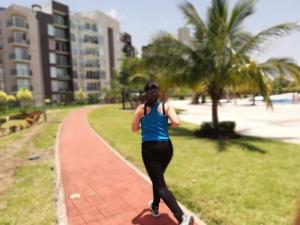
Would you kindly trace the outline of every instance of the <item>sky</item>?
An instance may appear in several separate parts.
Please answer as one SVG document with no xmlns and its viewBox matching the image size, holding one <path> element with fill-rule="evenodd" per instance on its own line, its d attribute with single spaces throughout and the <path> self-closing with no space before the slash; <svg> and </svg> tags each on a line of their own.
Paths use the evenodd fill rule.
<svg viewBox="0 0 300 225">
<path fill-rule="evenodd" d="M 99 10 L 108 14 L 119 20 L 122 31 L 130 33 L 132 36 L 134 46 L 140 49 L 143 45 L 147 45 L 155 35 L 160 31 L 165 31 L 176 34 L 178 28 L 184 26 L 186 22 L 178 7 L 185 0 L 59 0 L 60 2 L 68 4 L 72 12 Z M 249 18 L 245 25 L 245 30 L 255 33 L 277 24 L 294 21 L 300 21 L 300 0 L 259 0 L 256 6 L 256 13 Z M 300 31 L 287 37 L 276 41 L 269 45 L 266 51 L 256 55 L 257 59 L 261 61 L 271 57 L 293 57 L 300 65 Z M 12 3 L 30 7 L 33 4 L 39 4 L 43 5 L 49 0 L 0 0 L 0 6 L 8 7 Z M 210 4 L 211 0 L 189 0 L 195 6 L 202 18 L 206 19 L 206 14 L 207 8 Z M 231 6 L 238 0 L 228 0 Z"/>
</svg>

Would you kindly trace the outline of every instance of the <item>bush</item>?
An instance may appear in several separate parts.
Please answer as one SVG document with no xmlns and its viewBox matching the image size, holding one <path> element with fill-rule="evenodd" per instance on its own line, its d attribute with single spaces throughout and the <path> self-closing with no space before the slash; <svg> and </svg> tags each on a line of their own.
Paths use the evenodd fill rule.
<svg viewBox="0 0 300 225">
<path fill-rule="evenodd" d="M 223 121 L 221 122 L 220 122 L 217 129 L 214 129 L 213 126 L 212 122 L 204 122 L 200 125 L 200 129 L 195 132 L 195 135 L 198 137 L 217 138 L 235 138 L 240 136 L 235 132 L 236 123 L 232 121 Z"/>
<path fill-rule="evenodd" d="M 15 125 L 13 125 L 9 127 L 9 131 L 12 133 L 15 133 L 16 132 L 18 127 Z"/>
<path fill-rule="evenodd" d="M 30 117 L 26 117 L 25 120 L 29 125 L 33 125 L 34 121 L 34 119 Z"/>
<path fill-rule="evenodd" d="M 88 104 L 94 104 L 99 103 L 99 99 L 97 95 L 98 94 L 89 94 L 88 97 Z"/>
</svg>

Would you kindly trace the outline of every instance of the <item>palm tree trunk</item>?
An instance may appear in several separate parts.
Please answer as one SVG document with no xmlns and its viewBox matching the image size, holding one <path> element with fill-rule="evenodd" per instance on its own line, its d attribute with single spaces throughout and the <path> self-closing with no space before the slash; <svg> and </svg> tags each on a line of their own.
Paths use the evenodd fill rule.
<svg viewBox="0 0 300 225">
<path fill-rule="evenodd" d="M 207 103 L 206 102 L 206 95 L 204 94 L 202 94 L 201 99 L 201 104 Z"/>
<path fill-rule="evenodd" d="M 252 98 L 252 105 L 255 106 L 256 105 L 255 98 L 255 93 Z"/>
<path fill-rule="evenodd" d="M 199 93 L 195 93 L 192 99 L 191 104 L 199 104 L 199 99 L 201 95 L 201 93 L 197 92 Z"/>
<path fill-rule="evenodd" d="M 212 98 L 212 116 L 213 128 L 216 129 L 218 128 L 219 121 L 218 116 L 218 103 L 219 101 L 217 97 L 215 96 L 211 96 Z"/>
</svg>

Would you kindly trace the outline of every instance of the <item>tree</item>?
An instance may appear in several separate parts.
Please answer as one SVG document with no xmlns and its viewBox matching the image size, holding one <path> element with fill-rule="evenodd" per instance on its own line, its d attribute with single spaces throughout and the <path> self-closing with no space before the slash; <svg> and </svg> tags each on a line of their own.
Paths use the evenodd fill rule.
<svg viewBox="0 0 300 225">
<path fill-rule="evenodd" d="M 17 98 L 20 102 L 20 109 L 22 113 L 26 113 L 28 108 L 30 105 L 30 103 L 33 98 L 31 91 L 29 91 L 29 90 L 25 88 L 20 88 L 22 89 L 19 89 L 16 95 Z"/>
<path fill-rule="evenodd" d="M 254 13 L 255 0 L 240 0 L 229 10 L 228 0 L 212 0 L 212 3 L 207 12 L 207 19 L 203 20 L 191 3 L 187 2 L 183 3 L 180 8 L 193 32 L 193 44 L 189 46 L 177 40 L 171 34 L 162 34 L 151 43 L 152 47 L 147 56 L 151 63 L 175 73 L 181 77 L 181 81 L 188 84 L 192 84 L 201 83 L 205 85 L 207 92 L 210 96 L 212 101 L 212 117 L 214 129 L 218 129 L 219 120 L 218 117 L 218 103 L 227 88 L 234 87 L 242 84 L 253 85 L 257 88 L 259 93 L 263 95 L 267 103 L 267 106 L 271 106 L 269 81 L 271 77 L 275 77 L 280 75 L 289 76 L 299 81 L 300 68 L 292 59 L 286 58 L 272 58 L 260 63 L 255 62 L 252 58 L 254 52 L 264 50 L 267 42 L 282 37 L 300 29 L 298 23 L 286 23 L 274 26 L 253 35 L 243 29 L 246 19 Z"/>
<path fill-rule="evenodd" d="M 8 100 L 7 98 L 8 98 L 7 94 L 3 91 L 0 91 L 0 112 L 3 111 L 7 110 L 6 109 L 6 105 Z"/>
<path fill-rule="evenodd" d="M 77 99 L 78 103 L 83 104 L 86 98 L 86 94 L 81 87 L 76 93 L 76 101 Z"/>
</svg>

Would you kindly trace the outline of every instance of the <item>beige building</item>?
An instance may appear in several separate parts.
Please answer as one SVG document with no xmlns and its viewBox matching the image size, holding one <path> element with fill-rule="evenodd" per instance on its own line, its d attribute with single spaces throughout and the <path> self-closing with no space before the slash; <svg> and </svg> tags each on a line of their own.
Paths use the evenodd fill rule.
<svg viewBox="0 0 300 225">
<path fill-rule="evenodd" d="M 32 91 L 36 105 L 42 105 L 44 99 L 43 84 L 41 66 L 39 40 L 39 36 L 38 23 L 34 11 L 28 8 L 16 5 L 12 5 L 6 9 L 1 8 L 0 15 L 0 88 L 10 94 L 15 94 L 21 88 L 26 88 Z"/>
<path fill-rule="evenodd" d="M 120 36 L 120 26 L 118 21 L 99 11 L 84 13 L 76 13 L 71 16 L 71 22 L 72 56 L 74 80 L 74 91 L 78 90 L 82 88 L 87 94 L 100 94 L 100 90 L 104 88 L 110 88 L 110 81 L 113 77 L 114 71 L 119 70 L 121 55 L 121 48 L 122 48 Z"/>
<path fill-rule="evenodd" d="M 191 45 L 192 43 L 192 39 L 189 28 L 185 27 L 180 27 L 177 32 L 178 40 L 179 40 L 185 44 L 187 45 Z"/>
</svg>

